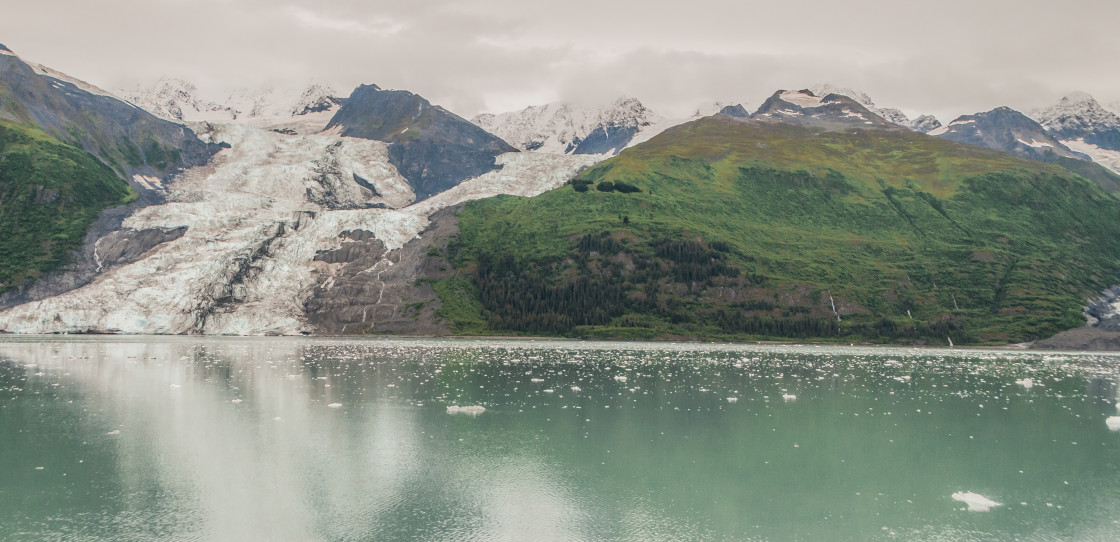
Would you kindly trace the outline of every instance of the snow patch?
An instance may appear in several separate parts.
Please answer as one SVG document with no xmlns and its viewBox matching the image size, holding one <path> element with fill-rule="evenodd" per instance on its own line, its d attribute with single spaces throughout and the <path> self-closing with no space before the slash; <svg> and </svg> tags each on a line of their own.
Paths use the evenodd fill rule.
<svg viewBox="0 0 1120 542">
<path fill-rule="evenodd" d="M 784 101 L 798 106 L 804 108 L 811 108 L 820 107 L 822 104 L 822 97 L 814 96 L 804 92 L 798 91 L 786 91 L 781 93 L 779 97 Z"/>
<path fill-rule="evenodd" d="M 1050 144 L 1045 142 L 1040 142 L 1032 138 L 1030 142 L 1026 141 L 1022 139 L 1017 139 L 1018 142 L 1023 144 L 1035 148 L 1052 147 L 1054 146 Z"/>
<path fill-rule="evenodd" d="M 1120 151 L 1105 149 L 1089 143 L 1085 142 L 1083 137 L 1071 140 L 1063 140 L 1060 142 L 1072 150 L 1089 156 L 1095 162 L 1107 168 L 1115 173 L 1120 174 Z"/>
</svg>

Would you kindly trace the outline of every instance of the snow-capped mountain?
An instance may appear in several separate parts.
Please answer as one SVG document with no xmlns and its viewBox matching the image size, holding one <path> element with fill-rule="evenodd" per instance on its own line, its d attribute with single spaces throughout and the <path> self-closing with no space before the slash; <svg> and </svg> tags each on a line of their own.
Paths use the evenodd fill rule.
<svg viewBox="0 0 1120 542">
<path fill-rule="evenodd" d="M 472 122 L 516 147 L 523 150 L 557 154 L 614 154 L 629 145 L 638 134 L 665 124 L 666 119 L 647 108 L 636 98 L 621 98 L 608 106 L 587 108 L 565 103 L 555 103 L 539 106 L 530 106 L 520 111 L 497 114 L 484 114 L 476 116 Z"/>
<path fill-rule="evenodd" d="M 480 114 L 470 121 L 522 150 L 556 154 L 589 154 L 612 155 L 627 147 L 642 143 L 671 127 L 703 117 L 718 114 L 740 117 L 750 116 L 742 104 L 719 101 L 708 102 L 698 107 L 692 115 L 687 117 L 666 117 L 655 112 L 643 105 L 637 98 L 625 97 L 605 106 L 585 107 L 559 102 L 538 106 L 531 106 L 519 111 L 496 114 Z"/>
<path fill-rule="evenodd" d="M 1056 104 L 1048 108 L 1032 112 L 1031 116 L 1036 120 L 1052 135 L 1074 151 L 1088 155 L 1094 160 L 1115 172 L 1120 173 L 1120 116 L 1100 105 L 1091 95 L 1084 93 L 1074 93 L 1063 98 Z"/>
<path fill-rule="evenodd" d="M 911 119 L 903 112 L 894 108 L 879 108 L 866 93 L 848 88 L 837 87 L 829 84 L 819 84 L 810 89 L 816 96 L 825 96 L 829 94 L 837 94 L 849 97 L 862 105 L 875 114 L 892 123 L 920 132 L 925 133 L 940 127 L 941 123 L 931 115 L 922 115 L 915 119 Z"/>
<path fill-rule="evenodd" d="M 320 130 L 330 116 L 345 100 L 328 85 L 314 83 L 300 90 L 267 88 L 238 90 L 220 98 L 214 98 L 199 90 L 194 84 L 177 78 L 162 78 L 153 85 L 120 91 L 121 95 L 132 103 L 166 119 L 178 121 L 230 122 L 249 123 L 265 126 L 271 124 L 281 124 L 295 120 L 313 120 Z"/>
<path fill-rule="evenodd" d="M 751 115 L 751 119 L 794 124 L 817 127 L 833 128 L 849 126 L 899 129 L 896 125 L 873 113 L 860 103 L 845 95 L 831 93 L 820 97 L 808 89 L 794 91 L 780 90 L 776 92 L 762 104 L 756 112 Z"/>
<path fill-rule="evenodd" d="M 999 107 L 989 111 L 959 117 L 948 124 L 928 134 L 961 142 L 1008 152 L 1039 161 L 1053 162 L 1058 157 L 1085 160 L 1086 156 L 1076 153 L 1050 134 L 1038 123 L 1020 112 L 1008 107 Z"/>
</svg>

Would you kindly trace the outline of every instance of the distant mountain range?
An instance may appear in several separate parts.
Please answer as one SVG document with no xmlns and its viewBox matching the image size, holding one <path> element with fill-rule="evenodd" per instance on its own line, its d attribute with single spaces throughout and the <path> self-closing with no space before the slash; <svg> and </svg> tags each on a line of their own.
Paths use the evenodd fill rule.
<svg viewBox="0 0 1120 542">
<path fill-rule="evenodd" d="M 597 107 L 555 103 L 467 120 L 413 92 L 361 85 L 345 96 L 322 84 L 209 96 L 188 82 L 165 78 L 153 86 L 112 93 L 22 58 L 0 45 L 0 229 L 0 330 L 19 332 L 88 332 L 267 334 L 324 333 L 536 333 L 615 337 L 826 338 L 852 340 L 991 342 L 1030 340 L 1079 324 L 1085 298 L 1120 282 L 1113 255 L 1119 249 L 1120 181 L 1120 117 L 1087 95 L 1070 95 L 1048 109 L 1026 114 L 1004 107 L 941 122 L 876 104 L 863 92 L 824 85 L 775 92 L 752 110 L 736 101 L 708 101 L 685 119 L 661 115 L 630 96 Z"/>
<path fill-rule="evenodd" d="M 220 99 L 212 99 L 204 96 L 193 83 L 174 78 L 163 78 L 151 86 L 117 90 L 118 96 L 162 118 L 177 121 L 254 122 L 263 124 L 316 113 L 332 112 L 346 100 L 328 85 L 313 83 L 300 90 L 289 90 L 269 88 L 236 91 Z"/>
</svg>

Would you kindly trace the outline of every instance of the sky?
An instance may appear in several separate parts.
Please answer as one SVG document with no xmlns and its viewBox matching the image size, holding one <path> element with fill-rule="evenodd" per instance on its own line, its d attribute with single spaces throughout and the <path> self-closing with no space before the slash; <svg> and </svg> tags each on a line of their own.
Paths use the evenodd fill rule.
<svg viewBox="0 0 1120 542">
<path fill-rule="evenodd" d="M 312 81 L 329 83 L 345 96 L 358 83 L 375 83 L 384 88 L 408 89 L 467 118 L 481 112 L 501 112 L 554 101 L 599 104 L 630 95 L 664 116 L 685 116 L 710 101 L 742 103 L 752 110 L 777 89 L 802 89 L 822 83 L 863 90 L 880 106 L 900 108 L 909 114 L 932 113 L 943 121 L 1006 104 L 1022 111 L 1044 106 L 1073 91 L 1086 91 L 1105 104 L 1120 103 L 1120 3 L 1113 0 L 935 0 L 797 0 L 792 2 L 740 0 L 631 1 L 581 0 L 545 3 L 528 0 L 290 0 L 4 0 L 0 41 L 21 56 L 107 89 L 131 88 L 169 76 L 193 82 L 203 93 L 218 96 L 238 88 L 301 86 Z"/>
</svg>

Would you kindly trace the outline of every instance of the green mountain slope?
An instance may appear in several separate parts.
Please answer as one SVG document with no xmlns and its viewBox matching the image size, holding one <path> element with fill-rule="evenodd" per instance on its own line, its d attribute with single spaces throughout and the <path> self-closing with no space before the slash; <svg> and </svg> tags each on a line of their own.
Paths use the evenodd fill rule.
<svg viewBox="0 0 1120 542">
<path fill-rule="evenodd" d="M 37 128 L 0 120 L 0 293 L 27 279 L 36 277 L 62 262 L 69 251 L 77 247 L 100 211 L 110 206 L 126 203 L 136 198 L 136 193 L 108 167 L 86 152 L 58 141 Z"/>
<path fill-rule="evenodd" d="M 457 276 L 437 285 L 449 316 L 463 331 L 611 336 L 679 336 L 861 340 L 940 343 L 1014 342 L 1042 337 L 1082 324 L 1083 296 L 1116 283 L 1120 273 L 1120 202 L 1090 182 L 1059 167 L 902 130 L 858 129 L 835 131 L 717 116 L 676 127 L 587 171 L 564 187 L 533 198 L 503 196 L 469 203 L 459 214 L 460 238 L 450 249 Z"/>
</svg>

